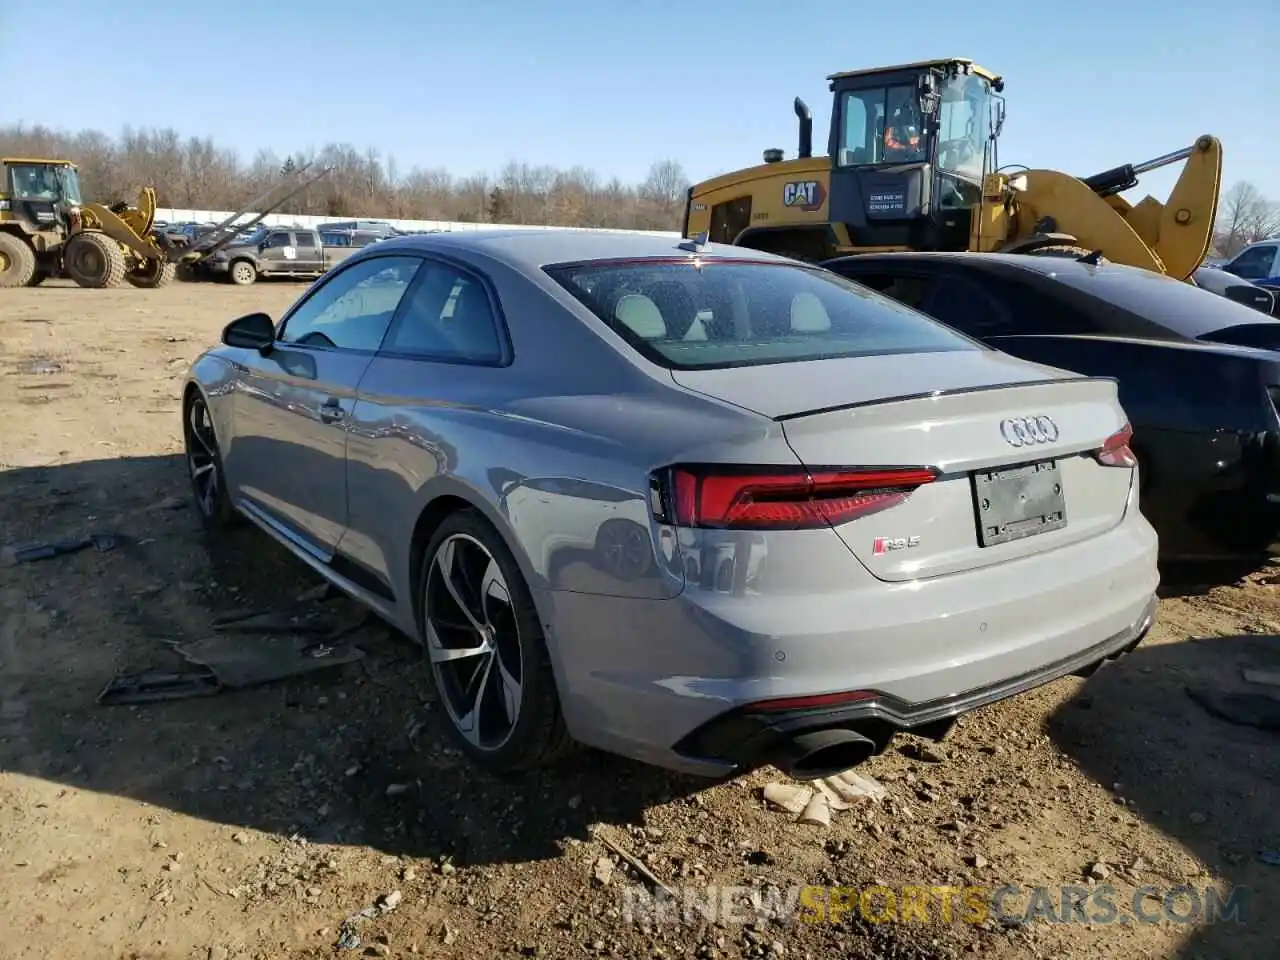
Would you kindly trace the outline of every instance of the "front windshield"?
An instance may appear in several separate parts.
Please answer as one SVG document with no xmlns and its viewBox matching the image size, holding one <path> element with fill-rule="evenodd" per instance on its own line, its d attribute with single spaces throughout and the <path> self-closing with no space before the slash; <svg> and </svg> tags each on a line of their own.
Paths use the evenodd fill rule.
<svg viewBox="0 0 1280 960">
<path fill-rule="evenodd" d="M 911 85 L 897 85 L 846 92 L 842 98 L 843 132 L 839 163 L 846 166 L 879 163 L 910 163 L 926 161 L 927 153 L 923 126 L 916 88 Z"/>
<path fill-rule="evenodd" d="M 73 204 L 79 204 L 81 200 L 77 174 L 73 168 L 50 164 L 11 164 L 13 183 L 13 193 L 15 197 L 32 200 L 56 201 L 63 198 Z"/>
<path fill-rule="evenodd" d="M 988 82 L 975 75 L 955 75 L 941 83 L 940 95 L 937 168 L 980 183 L 984 173 L 984 159 L 990 132 L 990 102 Z"/>
</svg>

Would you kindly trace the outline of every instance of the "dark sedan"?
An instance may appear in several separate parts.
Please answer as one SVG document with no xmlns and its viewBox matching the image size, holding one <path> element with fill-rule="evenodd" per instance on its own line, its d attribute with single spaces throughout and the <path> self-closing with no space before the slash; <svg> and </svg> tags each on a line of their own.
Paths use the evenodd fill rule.
<svg viewBox="0 0 1280 960">
<path fill-rule="evenodd" d="M 1159 533 L 1162 559 L 1211 559 L 1271 554 L 1280 534 L 1280 352 L 1280 321 L 1203 289 L 1145 271 L 1113 264 L 1094 265 L 1061 258 L 987 254 L 887 253 L 846 257 L 824 263 L 828 269 L 888 294 L 1007 354 L 1089 375 L 1114 377 L 1135 432 L 1132 445 L 1140 461 L 1142 509 Z"/>
</svg>

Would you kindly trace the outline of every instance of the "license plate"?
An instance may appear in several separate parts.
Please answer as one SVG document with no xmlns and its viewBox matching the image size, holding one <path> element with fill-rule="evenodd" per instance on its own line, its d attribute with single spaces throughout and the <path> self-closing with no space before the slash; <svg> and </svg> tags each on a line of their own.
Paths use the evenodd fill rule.
<svg viewBox="0 0 1280 960">
<path fill-rule="evenodd" d="M 980 546 L 988 547 L 1066 527 L 1065 498 L 1060 471 L 1056 460 L 1045 460 L 992 471 L 974 471 L 973 485 Z"/>
</svg>

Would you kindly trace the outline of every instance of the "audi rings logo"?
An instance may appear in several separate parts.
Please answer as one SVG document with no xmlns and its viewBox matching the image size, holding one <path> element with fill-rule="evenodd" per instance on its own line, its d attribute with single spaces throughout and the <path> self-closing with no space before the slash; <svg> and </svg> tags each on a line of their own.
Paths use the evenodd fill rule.
<svg viewBox="0 0 1280 960">
<path fill-rule="evenodd" d="M 1054 442 L 1059 436 L 1059 428 L 1048 416 L 1038 416 L 1013 418 L 1002 420 L 1000 424 L 1001 434 L 1013 448 Z"/>
</svg>

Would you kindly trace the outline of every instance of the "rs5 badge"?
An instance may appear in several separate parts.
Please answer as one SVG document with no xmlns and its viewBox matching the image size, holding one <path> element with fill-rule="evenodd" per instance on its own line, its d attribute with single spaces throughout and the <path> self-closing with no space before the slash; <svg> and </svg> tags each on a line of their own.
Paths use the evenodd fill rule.
<svg viewBox="0 0 1280 960">
<path fill-rule="evenodd" d="M 872 551 L 873 555 L 883 555 L 889 552 L 920 546 L 920 536 L 913 536 L 904 538 L 892 538 L 880 537 L 874 539 Z"/>
</svg>

